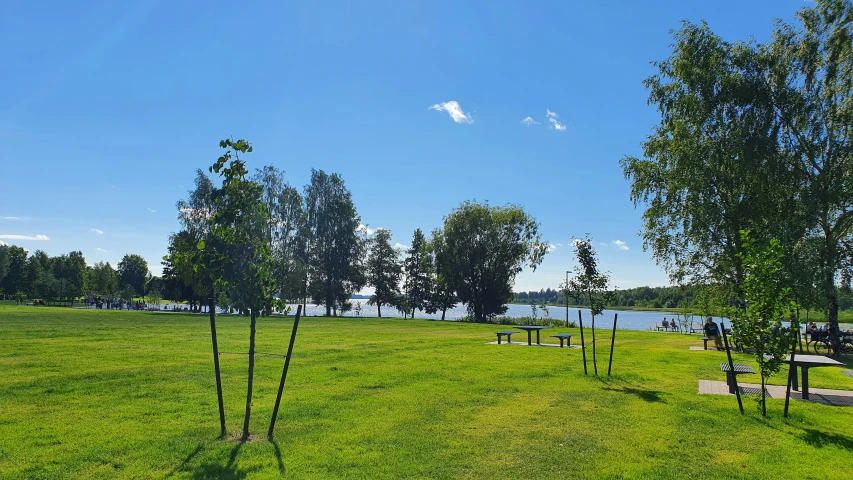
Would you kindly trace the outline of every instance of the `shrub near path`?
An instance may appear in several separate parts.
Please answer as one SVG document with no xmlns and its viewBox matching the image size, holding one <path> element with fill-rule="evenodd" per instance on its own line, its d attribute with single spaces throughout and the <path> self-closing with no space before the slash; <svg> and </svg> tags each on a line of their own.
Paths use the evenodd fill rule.
<svg viewBox="0 0 853 480">
<path fill-rule="evenodd" d="M 276 441 L 237 442 L 218 439 L 218 420 L 207 317 L 188 315 L 0 306 L 0 478 L 278 478 L 282 476 L 301 478 L 755 478 L 853 478 L 853 408 L 794 402 L 789 420 L 782 419 L 782 400 L 768 399 L 768 419 L 761 419 L 754 399 L 746 398 L 747 416 L 741 416 L 732 397 L 696 395 L 698 378 L 721 380 L 719 352 L 688 351 L 699 337 L 619 330 L 612 378 L 584 377 L 579 350 L 491 345 L 496 325 L 393 319 L 305 318 L 299 331 L 276 430 Z M 246 355 L 221 355 L 228 432 L 239 434 L 245 400 Z M 257 362 L 252 430 L 262 433 L 269 422 L 282 365 L 281 357 L 260 356 Z M 257 351 L 284 353 L 289 339 L 291 318 L 259 318 Z M 220 350 L 245 353 L 248 347 L 248 318 L 223 315 L 219 320 Z M 814 387 L 853 389 L 853 380 L 832 368 L 811 371 Z M 555 328 L 553 332 L 577 333 L 576 329 Z M 737 361 L 752 363 L 747 355 L 739 355 Z M 784 383 L 778 375 L 769 382 Z"/>
</svg>

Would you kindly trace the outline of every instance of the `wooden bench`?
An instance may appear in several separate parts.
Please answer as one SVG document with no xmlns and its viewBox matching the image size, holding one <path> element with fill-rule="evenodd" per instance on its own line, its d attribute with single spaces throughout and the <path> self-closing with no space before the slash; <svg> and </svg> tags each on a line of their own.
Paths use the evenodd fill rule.
<svg viewBox="0 0 853 480">
<path fill-rule="evenodd" d="M 666 329 L 661 325 L 662 324 L 657 323 L 655 324 L 655 328 L 657 331 L 661 331 Z"/>
<path fill-rule="evenodd" d="M 505 337 L 506 335 L 508 343 L 512 343 L 511 340 L 511 335 L 518 333 L 520 333 L 516 331 L 504 331 L 500 332 L 496 332 L 498 344 L 501 344 L 501 341 L 504 335 Z"/>
<path fill-rule="evenodd" d="M 704 331 L 704 327 L 702 324 L 696 323 L 691 323 L 690 329 L 690 333 L 701 333 Z"/>
<path fill-rule="evenodd" d="M 727 383 L 729 387 L 729 393 L 736 393 L 737 384 L 736 379 L 736 375 L 743 374 L 755 374 L 756 372 L 751 365 L 734 363 L 734 372 L 731 371 L 730 364 L 727 362 L 721 362 L 720 367 L 721 371 L 726 373 L 727 379 Z"/>
<path fill-rule="evenodd" d="M 558 338 L 560 341 L 560 348 L 563 348 L 564 339 L 566 342 L 566 346 L 572 346 L 570 345 L 571 337 L 573 336 L 572 334 L 568 334 L 562 333 L 564 334 L 559 334 L 551 335 L 552 338 Z"/>
</svg>

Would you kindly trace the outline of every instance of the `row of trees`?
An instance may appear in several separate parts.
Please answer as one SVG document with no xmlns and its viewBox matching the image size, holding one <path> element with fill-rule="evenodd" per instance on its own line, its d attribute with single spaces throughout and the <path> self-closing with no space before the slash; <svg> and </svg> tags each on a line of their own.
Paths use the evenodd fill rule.
<svg viewBox="0 0 853 480">
<path fill-rule="evenodd" d="M 727 42 L 704 25 L 685 24 L 675 34 L 674 51 L 668 59 L 655 63 L 658 72 L 644 82 L 650 92 L 649 103 L 657 106 L 662 119 L 643 146 L 643 158 L 627 157 L 621 161 L 625 176 L 631 181 L 631 200 L 644 207 L 644 244 L 677 283 L 708 283 L 719 287 L 727 303 L 745 305 L 744 231 L 751 231 L 750 241 L 759 250 L 777 240 L 781 254 L 781 280 L 798 306 L 826 311 L 833 343 L 838 346 L 839 279 L 849 279 L 853 233 L 853 32 L 850 27 L 853 5 L 849 0 L 820 0 L 797 13 L 800 27 L 778 22 L 769 42 Z"/>
<path fill-rule="evenodd" d="M 414 232 L 410 248 L 403 252 L 391 246 L 391 230 L 379 229 L 370 233 L 361 224 L 350 194 L 339 175 L 314 170 L 302 194 L 285 180 L 283 171 L 267 165 L 251 176 L 245 171 L 240 181 L 245 191 L 252 190 L 251 199 L 242 199 L 239 208 L 257 209 L 259 226 L 241 229 L 241 235 L 255 228 L 263 244 L 257 246 L 269 271 L 270 297 L 261 304 L 273 306 L 273 297 L 286 301 L 324 305 L 328 316 L 351 310 L 351 295 L 368 285 L 375 290 L 369 302 L 381 317 L 382 307 L 393 307 L 408 316 L 420 311 L 429 313 L 444 312 L 459 301 L 468 305 L 471 316 L 480 321 L 506 311 L 506 305 L 512 298 L 512 281 L 525 265 L 537 266 L 548 249 L 537 233 L 538 224 L 518 206 L 491 207 L 488 203 L 466 202 L 447 216 L 443 227 L 435 230 L 428 239 L 419 228 Z M 230 253 L 207 256 L 213 221 L 223 217 L 223 189 L 215 187 L 205 172 L 198 171 L 195 186 L 188 200 L 177 202 L 183 229 L 170 237 L 169 255 L 164 258 L 164 281 L 177 283 L 186 297 L 211 296 L 221 305 L 235 306 L 234 292 L 216 286 L 217 280 L 207 267 L 218 262 L 231 262 Z M 243 269 L 250 260 L 242 260 L 238 264 Z M 221 242 L 235 240 L 216 237 Z M 235 218 L 246 218 L 241 214 L 233 214 Z"/>
<path fill-rule="evenodd" d="M 113 297 L 118 296 L 127 300 L 159 289 L 156 278 L 151 276 L 146 260 L 141 256 L 133 254 L 125 255 L 115 270 L 109 263 L 100 262 L 88 267 L 82 252 L 76 251 L 52 257 L 40 249 L 30 254 L 22 247 L 13 245 L 0 245 L 0 298 L 36 298 L 48 301 L 60 300 L 74 302 L 85 294 Z"/>
</svg>

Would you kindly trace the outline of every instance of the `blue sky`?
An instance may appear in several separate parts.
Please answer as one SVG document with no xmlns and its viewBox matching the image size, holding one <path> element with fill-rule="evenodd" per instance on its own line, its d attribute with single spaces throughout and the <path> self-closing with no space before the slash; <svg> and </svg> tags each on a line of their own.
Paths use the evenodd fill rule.
<svg viewBox="0 0 853 480">
<path fill-rule="evenodd" d="M 641 211 L 633 208 L 618 162 L 623 155 L 640 155 L 640 144 L 658 120 L 641 82 L 654 71 L 648 62 L 668 57 L 671 30 L 683 19 L 706 22 L 728 40 L 769 37 L 774 17 L 791 21 L 804 1 L 528 2 L 239 2 L 91 1 L 46 3 L 6 0 L 0 20 L 0 47 L 5 67 L 0 79 L 0 173 L 0 241 L 58 254 L 81 249 L 89 263 L 119 260 L 125 252 L 144 255 L 156 275 L 169 233 L 177 230 L 175 202 L 185 197 L 198 167 L 205 170 L 220 154 L 218 140 L 230 136 L 251 140 L 256 151 L 246 158 L 252 168 L 271 163 L 285 170 L 292 185 L 307 184 L 312 167 L 342 174 L 365 224 L 392 229 L 395 241 L 407 246 L 416 227 L 429 231 L 441 224 L 443 216 L 465 199 L 520 204 L 539 220 L 544 237 L 556 247 L 536 272 L 522 272 L 515 289 L 555 288 L 572 266 L 570 239 L 589 233 L 597 244 L 602 264 L 618 287 L 667 284 L 667 277 L 643 250 L 639 236 Z"/>
</svg>

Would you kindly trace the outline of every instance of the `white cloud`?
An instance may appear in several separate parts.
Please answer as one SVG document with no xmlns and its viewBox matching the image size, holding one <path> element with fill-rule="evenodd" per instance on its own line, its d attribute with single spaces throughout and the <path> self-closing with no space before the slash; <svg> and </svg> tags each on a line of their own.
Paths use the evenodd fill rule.
<svg viewBox="0 0 853 480">
<path fill-rule="evenodd" d="M 17 221 L 20 220 L 27 220 L 27 217 L 7 216 L 2 217 L 3 220 Z"/>
<path fill-rule="evenodd" d="M 359 224 L 359 225 L 356 230 L 361 233 L 369 235 L 372 235 L 375 231 L 375 230 L 368 227 L 367 225 Z"/>
<path fill-rule="evenodd" d="M 557 112 L 553 112 L 546 108 L 546 117 L 548 121 L 552 124 L 551 127 L 559 131 L 565 131 L 567 127 L 561 123 L 557 120 L 558 116 Z"/>
<path fill-rule="evenodd" d="M 629 250 L 629 248 L 626 243 L 626 242 L 619 240 L 615 240 L 611 243 L 616 246 L 621 250 L 625 251 Z"/>
<path fill-rule="evenodd" d="M 0 246 L 5 246 L 8 244 L 4 243 L 6 242 L 0 241 Z"/>
<path fill-rule="evenodd" d="M 464 113 L 457 101 L 450 101 L 434 105 L 428 108 L 441 112 L 447 112 L 453 120 L 454 122 L 464 124 L 472 124 L 473 120 L 470 113 Z"/>
<path fill-rule="evenodd" d="M 44 235 L 38 234 L 34 236 L 18 235 L 10 234 L 3 234 L 5 235 L 0 235 L 0 239 L 11 240 L 23 240 L 42 241 L 46 241 L 50 240 L 48 236 Z"/>
<path fill-rule="evenodd" d="M 528 126 L 530 126 L 535 124 L 539 124 L 541 123 L 536 121 L 531 117 L 529 116 L 525 118 L 519 123 L 522 123 Z"/>
<path fill-rule="evenodd" d="M 102 235 L 104 232 L 101 230 L 96 228 L 92 228 L 89 230 L 97 234 Z"/>
<path fill-rule="evenodd" d="M 577 247 L 577 245 L 583 240 L 576 238 L 572 240 L 572 245 L 573 247 Z"/>
<path fill-rule="evenodd" d="M 550 244 L 548 247 L 548 251 L 551 252 L 555 251 L 557 249 L 557 245 L 553 244 Z"/>
<path fill-rule="evenodd" d="M 99 247 L 98 247 L 94 249 L 97 251 L 104 252 L 106 252 L 108 251 Z"/>
<path fill-rule="evenodd" d="M 395 243 L 394 248 L 397 249 L 401 249 L 405 250 L 409 249 L 409 246 L 405 245 L 402 244 L 398 242 L 399 243 Z"/>
<path fill-rule="evenodd" d="M 151 213 L 155 213 L 158 211 L 155 209 L 147 208 L 147 210 Z"/>
</svg>

